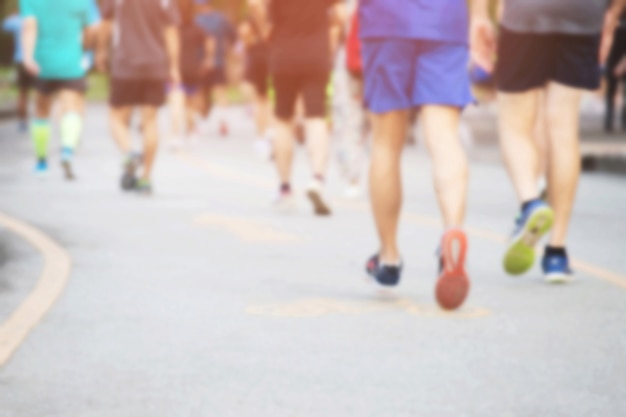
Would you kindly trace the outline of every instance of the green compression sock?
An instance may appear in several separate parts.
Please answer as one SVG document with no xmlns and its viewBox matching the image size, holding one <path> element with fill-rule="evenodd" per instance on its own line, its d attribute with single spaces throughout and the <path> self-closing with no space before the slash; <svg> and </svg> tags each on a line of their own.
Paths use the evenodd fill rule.
<svg viewBox="0 0 626 417">
<path fill-rule="evenodd" d="M 50 122 L 46 119 L 36 119 L 32 122 L 31 131 L 31 135 L 35 150 L 38 159 L 46 159 L 47 157 L 48 145 L 50 140 L 51 132 Z"/>
<path fill-rule="evenodd" d="M 77 147 L 80 138 L 82 127 L 82 118 L 78 113 L 74 112 L 69 112 L 62 117 L 61 123 L 61 127 L 62 147 L 66 149 L 73 150 Z"/>
</svg>

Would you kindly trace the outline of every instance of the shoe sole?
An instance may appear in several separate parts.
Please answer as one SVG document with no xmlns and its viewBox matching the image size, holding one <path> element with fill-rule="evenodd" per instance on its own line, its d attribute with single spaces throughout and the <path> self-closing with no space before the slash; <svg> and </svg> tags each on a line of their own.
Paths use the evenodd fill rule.
<svg viewBox="0 0 626 417">
<path fill-rule="evenodd" d="M 331 215 L 331 211 L 328 205 L 324 201 L 321 196 L 320 193 L 314 190 L 310 190 L 306 193 L 309 199 L 313 205 L 314 209 L 314 213 L 319 216 L 327 216 Z"/>
<path fill-rule="evenodd" d="M 436 299 L 441 308 L 448 310 L 454 310 L 459 308 L 465 301 L 469 293 L 470 285 L 470 280 L 464 268 L 468 245 L 467 235 L 462 230 L 450 230 L 443 236 L 441 248 L 444 268 L 439 278 L 435 288 L 435 293 Z"/>
<path fill-rule="evenodd" d="M 71 164 L 69 161 L 62 161 L 62 163 L 61 163 L 64 173 L 65 179 L 69 181 L 73 181 L 76 178 L 73 172 Z"/>
<path fill-rule="evenodd" d="M 136 185 L 136 171 L 138 168 L 138 164 L 135 162 L 129 162 L 125 167 L 120 183 L 122 190 L 126 191 L 130 191 L 134 189 Z"/>
<path fill-rule="evenodd" d="M 570 274 L 560 273 L 551 273 L 549 274 L 545 274 L 544 278 L 547 283 L 556 285 L 570 283 L 572 278 Z"/>
<path fill-rule="evenodd" d="M 509 274 L 514 276 L 523 274 L 532 268 L 535 262 L 535 246 L 552 227 L 554 220 L 554 212 L 548 207 L 544 207 L 535 211 L 530 217 L 519 234 L 512 239 L 505 253 L 503 264 L 505 271 Z"/>
</svg>

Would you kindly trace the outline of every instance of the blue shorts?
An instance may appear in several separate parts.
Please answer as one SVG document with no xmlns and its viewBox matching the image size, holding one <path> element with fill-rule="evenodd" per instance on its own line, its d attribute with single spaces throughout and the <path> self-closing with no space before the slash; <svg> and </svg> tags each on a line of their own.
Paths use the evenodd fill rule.
<svg viewBox="0 0 626 417">
<path fill-rule="evenodd" d="M 473 102 L 468 70 L 469 52 L 467 45 L 436 41 L 395 38 L 391 39 L 363 39 L 363 54 L 365 78 L 365 104 L 373 113 L 381 113 L 418 107 L 425 105 L 442 105 L 464 107 Z"/>
</svg>

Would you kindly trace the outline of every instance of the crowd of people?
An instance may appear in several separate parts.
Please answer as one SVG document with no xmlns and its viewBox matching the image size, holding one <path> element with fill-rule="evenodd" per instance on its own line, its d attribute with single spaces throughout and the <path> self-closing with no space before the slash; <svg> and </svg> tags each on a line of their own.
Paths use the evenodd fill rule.
<svg viewBox="0 0 626 417">
<path fill-rule="evenodd" d="M 339 160 L 348 185 L 347 196 L 358 196 L 364 162 L 369 154 L 369 196 L 381 247 L 366 262 L 366 271 L 374 283 L 386 288 L 398 286 L 404 266 L 397 238 L 402 201 L 401 158 L 411 120 L 418 116 L 433 164 L 434 184 L 444 226 L 439 249 L 439 269 L 435 293 L 440 306 L 451 310 L 463 305 L 471 285 L 465 266 L 469 243 L 464 228 L 470 166 L 458 133 L 463 109 L 475 102 L 471 87 L 472 73 L 493 80 L 498 95 L 500 140 L 504 160 L 521 206 L 515 229 L 503 258 L 503 268 L 511 275 L 525 274 L 535 263 L 535 246 L 549 234 L 541 264 L 548 282 L 567 282 L 572 274 L 566 248 L 567 234 L 580 173 L 579 108 L 583 91 L 598 89 L 604 64 L 609 63 L 610 92 L 615 95 L 615 81 L 626 72 L 625 42 L 620 19 L 626 0 L 504 0 L 496 7 L 488 0 L 439 0 L 435 1 L 376 0 L 249 0 L 247 17 L 237 28 L 207 0 L 67 0 L 21 0 L 19 13 L 5 22 L 5 28 L 16 33 L 21 126 L 26 127 L 28 85 L 36 89 L 35 112 L 29 128 L 36 154 L 36 170 L 40 175 L 48 170 L 48 150 L 51 133 L 51 105 L 56 100 L 60 105 L 61 160 L 67 179 L 73 179 L 72 159 L 82 131 L 87 73 L 93 65 L 110 77 L 110 123 L 112 136 L 123 154 L 122 190 L 152 194 L 151 176 L 159 142 L 157 111 L 169 101 L 175 144 L 206 134 L 208 116 L 218 123 L 220 136 L 229 135 L 227 65 L 230 53 L 238 44 L 246 57 L 245 75 L 254 104 L 258 145 L 273 159 L 278 175 L 276 207 L 282 210 L 293 206 L 292 172 L 296 139 L 301 128 L 310 163 L 311 179 L 305 191 L 317 216 L 329 216 L 333 211 L 325 189 L 332 137 L 338 142 Z M 134 110 L 141 112 L 142 150 L 136 153 L 131 146 L 130 120 Z M 546 195 L 537 187 L 538 177 L 546 174 Z M 535 142 L 539 131 L 546 142 L 540 150 Z"/>
</svg>

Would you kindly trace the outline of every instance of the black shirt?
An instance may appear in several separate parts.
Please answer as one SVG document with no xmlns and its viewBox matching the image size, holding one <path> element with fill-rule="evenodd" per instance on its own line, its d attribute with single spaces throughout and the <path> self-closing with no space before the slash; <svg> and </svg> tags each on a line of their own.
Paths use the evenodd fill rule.
<svg viewBox="0 0 626 417">
<path fill-rule="evenodd" d="M 329 71 L 331 67 L 329 29 L 329 8 L 338 0 L 271 0 L 270 9 L 270 17 L 272 24 L 272 32 L 270 38 L 270 65 L 273 73 L 292 73 Z"/>
</svg>

